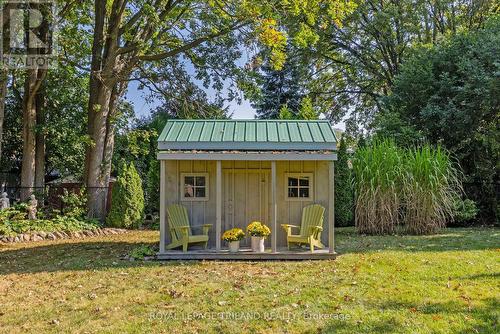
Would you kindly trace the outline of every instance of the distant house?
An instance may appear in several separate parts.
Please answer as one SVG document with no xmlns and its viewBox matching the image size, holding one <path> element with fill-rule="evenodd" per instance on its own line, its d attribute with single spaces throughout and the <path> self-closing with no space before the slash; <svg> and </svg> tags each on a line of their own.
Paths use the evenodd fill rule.
<svg viewBox="0 0 500 334">
<path fill-rule="evenodd" d="M 270 255 L 286 255 L 283 249 L 287 244 L 286 234 L 279 224 L 300 225 L 303 207 L 315 203 L 326 208 L 321 242 L 328 247 L 326 251 L 317 254 L 305 253 L 301 258 L 308 256 L 328 256 L 334 253 L 334 162 L 336 158 L 336 136 L 329 122 L 325 120 L 308 121 L 260 120 L 168 120 L 158 140 L 158 158 L 161 162 L 160 183 L 160 258 L 174 258 L 176 253 L 165 249 L 171 234 L 167 220 L 166 208 L 172 204 L 180 204 L 187 207 L 191 226 L 196 227 L 205 224 L 213 224 L 209 236 L 209 249 L 206 258 L 213 258 L 213 254 L 224 254 L 221 233 L 230 228 L 238 227 L 244 230 L 249 223 L 256 219 L 271 227 L 272 233 L 266 242 L 271 251 Z M 198 258 L 203 258 L 203 253 L 198 252 Z"/>
</svg>

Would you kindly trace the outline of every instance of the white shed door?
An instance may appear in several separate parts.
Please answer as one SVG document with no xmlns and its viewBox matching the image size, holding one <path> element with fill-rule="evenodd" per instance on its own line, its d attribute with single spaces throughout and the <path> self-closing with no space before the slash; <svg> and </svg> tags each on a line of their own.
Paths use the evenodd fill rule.
<svg viewBox="0 0 500 334">
<path fill-rule="evenodd" d="M 223 190 L 224 208 L 222 232 L 235 227 L 240 227 L 246 234 L 246 228 L 249 223 L 253 221 L 260 221 L 269 226 L 270 218 L 270 172 L 266 170 L 250 170 L 224 170 L 223 177 Z M 250 246 L 250 238 L 248 237 L 241 241 L 241 246 Z"/>
</svg>

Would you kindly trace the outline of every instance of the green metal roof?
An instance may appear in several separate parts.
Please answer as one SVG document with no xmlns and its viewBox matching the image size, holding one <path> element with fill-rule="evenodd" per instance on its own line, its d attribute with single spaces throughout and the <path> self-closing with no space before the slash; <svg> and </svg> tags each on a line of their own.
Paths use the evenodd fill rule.
<svg viewBox="0 0 500 334">
<path fill-rule="evenodd" d="M 328 120 L 168 120 L 158 140 L 158 149 L 163 150 L 257 150 L 261 151 L 270 150 L 336 150 L 336 136 Z"/>
</svg>

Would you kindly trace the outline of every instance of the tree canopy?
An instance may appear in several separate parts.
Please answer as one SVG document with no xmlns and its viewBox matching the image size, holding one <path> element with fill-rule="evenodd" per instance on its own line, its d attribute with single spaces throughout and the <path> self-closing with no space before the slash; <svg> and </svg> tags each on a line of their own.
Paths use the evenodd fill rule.
<svg viewBox="0 0 500 334">
<path fill-rule="evenodd" d="M 384 109 L 377 117 L 374 125 L 377 135 L 396 139 L 400 145 L 416 145 L 426 142 L 443 145 L 452 152 L 461 165 L 465 178 L 465 187 L 468 195 L 480 203 L 485 218 L 498 217 L 498 213 L 496 188 L 500 181 L 497 167 L 500 160 L 500 133 L 498 127 L 500 123 L 500 55 L 500 19 L 495 17 L 486 22 L 485 28 L 475 31 L 461 33 L 434 46 L 414 48 L 413 55 L 403 63 L 400 74 L 395 77 L 392 92 L 385 100 Z"/>
</svg>

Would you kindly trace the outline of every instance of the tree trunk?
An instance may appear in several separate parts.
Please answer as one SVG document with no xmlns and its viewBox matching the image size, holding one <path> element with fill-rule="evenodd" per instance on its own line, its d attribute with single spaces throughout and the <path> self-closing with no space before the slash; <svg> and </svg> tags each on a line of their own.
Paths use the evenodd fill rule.
<svg viewBox="0 0 500 334">
<path fill-rule="evenodd" d="M 45 132 L 44 128 L 45 124 L 45 96 L 43 92 L 39 91 L 36 95 L 35 101 L 36 113 L 36 123 L 37 127 L 36 136 L 35 171 L 35 184 L 36 192 L 43 194 L 44 189 L 45 169 L 45 153 L 46 149 L 45 136 Z"/>
<path fill-rule="evenodd" d="M 95 1 L 95 23 L 92 53 L 91 75 L 89 86 L 88 125 L 87 130 L 92 144 L 87 147 L 84 177 L 88 195 L 87 208 L 89 217 L 104 221 L 106 213 L 106 204 L 114 142 L 114 126 L 113 117 L 115 113 L 117 100 L 119 99 L 122 85 L 117 83 L 118 64 L 118 56 L 115 51 L 118 47 L 117 41 L 111 37 L 117 35 L 116 27 L 121 23 L 121 15 L 111 15 L 110 21 L 105 25 L 106 11 L 105 2 Z M 117 11 L 118 2 L 114 2 L 112 13 Z M 112 32 L 105 38 L 105 27 Z"/>
<path fill-rule="evenodd" d="M 86 184 L 88 195 L 88 217 L 97 218 L 104 221 L 105 213 L 107 190 L 107 182 L 109 178 L 106 172 L 108 169 L 105 162 L 106 143 L 113 134 L 108 134 L 108 118 L 110 102 L 112 98 L 112 89 L 100 84 L 100 88 L 97 92 L 97 98 L 91 97 L 91 101 L 97 102 L 89 106 L 89 134 L 93 144 L 87 148 L 86 171 Z"/>
<path fill-rule="evenodd" d="M 37 71 L 31 69 L 27 71 L 24 88 L 23 107 L 23 150 L 21 176 L 21 189 L 20 198 L 22 201 L 26 200 L 33 191 L 35 175 L 35 158 L 36 140 L 35 136 L 36 114 L 36 109 L 34 101 L 34 95 L 30 93 L 33 91 L 36 81 Z"/>
<path fill-rule="evenodd" d="M 7 70 L 0 70 L 0 163 L 1 161 L 2 154 L 3 134 L 3 127 L 5 111 L 5 101 L 7 93 L 8 75 L 8 74 Z"/>
<path fill-rule="evenodd" d="M 23 100 L 23 152 L 21 174 L 21 191 L 20 196 L 21 200 L 26 200 L 33 192 L 35 184 L 35 172 L 36 150 L 36 95 L 44 78 L 46 73 L 46 69 L 29 69 L 26 76 Z"/>
</svg>

